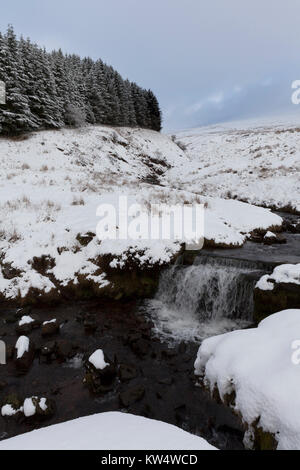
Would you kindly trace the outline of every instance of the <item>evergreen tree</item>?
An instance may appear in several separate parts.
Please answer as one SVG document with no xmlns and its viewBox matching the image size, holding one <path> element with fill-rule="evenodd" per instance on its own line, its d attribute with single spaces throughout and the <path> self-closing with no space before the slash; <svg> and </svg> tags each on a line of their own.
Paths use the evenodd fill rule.
<svg viewBox="0 0 300 470">
<path fill-rule="evenodd" d="M 82 59 L 76 55 L 66 55 L 60 50 L 48 53 L 43 49 L 22 38 L 18 41 L 10 25 L 5 35 L 0 34 L 0 80 L 6 83 L 6 105 L 0 107 L 0 133 L 11 134 L 37 129 L 48 128 L 59 128 L 65 125 L 79 126 L 85 123 L 93 123 L 120 126 L 138 126 L 157 130 L 161 130 L 161 114 L 158 102 L 153 92 L 144 90 L 136 84 L 123 79 L 119 73 L 99 59 L 95 62 L 89 58 Z"/>
</svg>

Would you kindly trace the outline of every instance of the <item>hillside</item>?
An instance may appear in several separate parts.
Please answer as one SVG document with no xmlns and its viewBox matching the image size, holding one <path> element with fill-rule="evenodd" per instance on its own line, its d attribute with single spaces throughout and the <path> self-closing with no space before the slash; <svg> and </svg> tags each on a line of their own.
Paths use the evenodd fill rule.
<svg viewBox="0 0 300 470">
<path fill-rule="evenodd" d="M 109 270 L 124 269 L 129 258 L 140 267 L 152 267 L 169 263 L 180 250 L 180 243 L 175 241 L 128 240 L 104 241 L 100 244 L 95 236 L 97 221 L 96 210 L 101 200 L 100 196 L 108 193 L 113 200 L 118 194 L 125 194 L 146 207 L 151 203 L 185 204 L 195 202 L 205 204 L 205 240 L 211 244 L 218 246 L 241 246 L 254 229 L 278 228 L 282 222 L 281 218 L 266 210 L 236 201 L 202 196 L 201 184 L 186 184 L 189 164 L 196 167 L 190 152 L 186 154 L 169 137 L 153 131 L 127 128 L 115 128 L 104 126 L 88 126 L 77 130 L 43 131 L 13 140 L 2 138 L 0 142 L 0 201 L 1 236 L 0 241 L 1 259 L 0 292 L 5 299 L 26 298 L 34 289 L 34 296 L 57 293 L 64 287 L 84 282 L 95 285 L 97 292 L 109 288 L 110 282 L 100 260 L 110 255 Z M 79 235 L 86 235 L 83 241 Z"/>
<path fill-rule="evenodd" d="M 172 170 L 168 176 L 168 181 L 171 181 L 181 188 L 188 188 L 192 191 L 209 196 L 216 196 L 229 199 L 233 198 L 262 206 L 300 212 L 300 131 L 299 120 L 295 116 L 271 119 L 235 122 L 226 124 L 206 127 L 179 132 L 175 137 L 186 145 L 187 162 Z"/>
</svg>

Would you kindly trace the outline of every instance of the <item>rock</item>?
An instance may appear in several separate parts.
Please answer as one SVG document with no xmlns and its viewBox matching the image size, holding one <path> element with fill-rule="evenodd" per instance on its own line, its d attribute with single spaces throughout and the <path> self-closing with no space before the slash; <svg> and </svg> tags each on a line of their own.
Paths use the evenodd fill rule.
<svg viewBox="0 0 300 470">
<path fill-rule="evenodd" d="M 76 239 L 82 246 L 86 246 L 93 240 L 96 235 L 95 233 L 91 232 L 85 232 L 87 233 L 83 234 L 78 233 L 76 237 Z"/>
<path fill-rule="evenodd" d="M 49 357 L 50 356 L 55 352 L 56 348 L 56 342 L 54 341 L 49 341 L 42 346 L 41 351 L 41 355 Z"/>
<path fill-rule="evenodd" d="M 29 341 L 29 339 L 24 336 L 21 336 L 18 340 L 15 347 L 15 358 L 14 360 L 16 368 L 17 369 L 19 373 L 24 374 L 29 370 L 34 359 L 35 351 L 35 347 L 33 342 Z M 20 341 L 21 343 L 22 339 L 26 340 L 27 338 L 28 342 L 28 349 L 26 350 L 20 346 Z"/>
<path fill-rule="evenodd" d="M 86 314 L 84 319 L 83 323 L 85 330 L 89 332 L 93 332 L 97 330 L 97 328 L 96 315 L 92 314 Z"/>
<path fill-rule="evenodd" d="M 173 378 L 171 377 L 165 377 L 167 378 L 159 379 L 158 382 L 159 384 L 166 385 L 172 385 L 173 381 Z"/>
<path fill-rule="evenodd" d="M 22 408 L 23 402 L 16 393 L 11 393 L 7 395 L 2 398 L 1 403 L 1 412 L 3 413 L 2 407 L 8 405 L 10 406 L 12 410 L 14 410 L 13 414 L 4 415 L 5 418 L 8 418 L 13 417 L 18 419 L 22 413 Z"/>
<path fill-rule="evenodd" d="M 254 289 L 254 319 L 257 324 L 263 319 L 268 316 L 279 311 L 290 309 L 300 309 L 300 286 L 293 283 L 278 283 L 274 282 L 274 286 L 273 290 L 264 290 L 257 288 Z M 272 283 L 272 280 L 268 281 Z"/>
<path fill-rule="evenodd" d="M 55 334 L 59 332 L 59 324 L 57 320 L 55 319 L 43 323 L 42 326 L 42 336 L 47 336 Z"/>
<path fill-rule="evenodd" d="M 133 352 L 139 357 L 147 355 L 149 351 L 150 347 L 149 341 L 148 341 L 141 337 L 137 337 L 139 338 L 133 341 L 130 341 L 130 345 Z"/>
<path fill-rule="evenodd" d="M 126 364 L 121 364 L 119 368 L 119 377 L 121 381 L 128 381 L 133 379 L 137 377 L 137 370 L 134 366 Z"/>
<path fill-rule="evenodd" d="M 0 391 L 4 391 L 3 390 L 7 385 L 8 384 L 4 381 L 0 381 Z"/>
<path fill-rule="evenodd" d="M 270 232 L 267 232 L 263 239 L 263 243 L 266 245 L 279 244 L 283 244 L 287 243 L 287 242 L 286 238 L 281 235 Z"/>
<path fill-rule="evenodd" d="M 17 334 L 21 335 L 25 335 L 29 334 L 32 330 L 32 325 L 30 323 L 26 323 L 26 324 L 16 326 L 16 330 Z"/>
<path fill-rule="evenodd" d="M 30 306 L 26 306 L 18 309 L 17 310 L 15 316 L 16 314 L 16 318 L 20 319 L 23 316 L 31 316 L 31 314 L 32 310 Z"/>
<path fill-rule="evenodd" d="M 67 340 L 61 339 L 56 342 L 56 354 L 58 358 L 64 360 L 70 358 L 74 355 L 73 348 L 73 346 L 71 342 Z"/>
<path fill-rule="evenodd" d="M 121 393 L 120 394 L 120 398 L 121 404 L 126 407 L 127 407 L 142 399 L 144 397 L 145 393 L 145 388 L 142 386 L 137 386 L 129 388 L 127 390 Z"/>
<path fill-rule="evenodd" d="M 14 352 L 14 347 L 10 345 L 7 345 L 6 348 L 6 360 L 9 360 L 13 358 Z"/>
<path fill-rule="evenodd" d="M 26 420 L 30 420 L 32 421 L 39 420 L 43 420 L 51 418 L 55 412 L 55 401 L 44 397 L 37 397 L 35 396 L 30 398 L 25 399 L 23 405 L 23 412 L 25 416 Z"/>
<path fill-rule="evenodd" d="M 117 373 L 115 365 L 110 363 L 108 359 L 105 356 L 105 362 L 109 365 L 107 365 L 102 369 L 97 369 L 88 359 L 85 364 L 86 374 L 84 378 L 84 382 L 92 393 L 96 394 L 100 394 L 105 393 L 113 389 Z"/>
</svg>

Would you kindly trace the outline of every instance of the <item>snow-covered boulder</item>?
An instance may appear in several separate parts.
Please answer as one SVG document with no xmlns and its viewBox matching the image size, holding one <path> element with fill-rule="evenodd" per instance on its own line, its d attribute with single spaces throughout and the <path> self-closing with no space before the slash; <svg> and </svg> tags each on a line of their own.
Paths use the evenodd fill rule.
<svg viewBox="0 0 300 470">
<path fill-rule="evenodd" d="M 85 364 L 86 374 L 84 379 L 84 383 L 86 384 L 90 391 L 96 394 L 100 394 L 105 393 L 111 390 L 114 386 L 116 378 L 117 373 L 115 365 L 111 363 L 105 355 L 102 349 L 96 349 L 89 357 Z"/>
<path fill-rule="evenodd" d="M 228 404 L 241 418 L 245 426 L 245 443 L 247 447 L 261 448 L 300 449 L 300 415 L 298 411 L 300 407 L 300 310 L 287 310 L 272 315 L 262 321 L 257 328 L 235 331 L 206 339 L 200 346 L 195 364 L 195 374 L 200 377 L 200 382 L 209 390 L 211 394 L 220 398 L 222 402 Z"/>
<path fill-rule="evenodd" d="M 257 322 L 267 316 L 278 311 L 293 308 L 300 308 L 300 264 L 284 264 L 276 267 L 271 274 L 262 276 L 255 286 L 254 295 L 254 315 Z"/>
<path fill-rule="evenodd" d="M 26 373 L 30 367 L 33 361 L 35 352 L 35 347 L 32 341 L 26 336 L 20 336 L 17 341 L 15 347 L 15 365 L 17 369 L 20 373 Z"/>
</svg>

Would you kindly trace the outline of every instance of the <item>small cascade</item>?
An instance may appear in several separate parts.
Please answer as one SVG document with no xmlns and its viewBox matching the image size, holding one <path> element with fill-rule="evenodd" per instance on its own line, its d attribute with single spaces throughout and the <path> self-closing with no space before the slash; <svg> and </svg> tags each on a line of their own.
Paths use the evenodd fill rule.
<svg viewBox="0 0 300 470">
<path fill-rule="evenodd" d="M 266 271 L 261 271 L 255 262 L 251 262 L 227 258 L 204 256 L 199 256 L 192 266 L 175 265 L 166 270 L 161 276 L 159 287 L 156 297 L 149 304 L 156 331 L 160 334 L 182 339 L 199 339 L 233 329 L 248 326 L 252 322 L 253 308 L 253 291 L 256 280 Z"/>
</svg>

